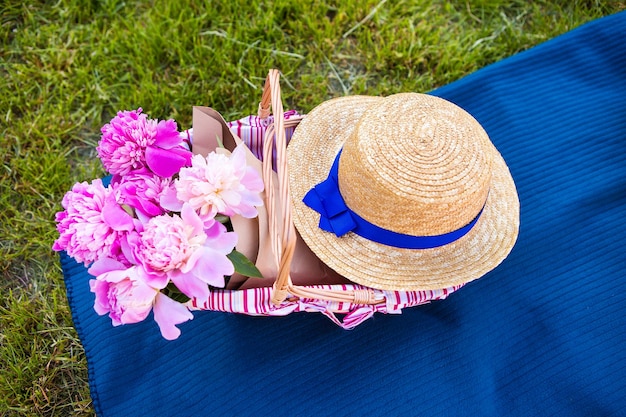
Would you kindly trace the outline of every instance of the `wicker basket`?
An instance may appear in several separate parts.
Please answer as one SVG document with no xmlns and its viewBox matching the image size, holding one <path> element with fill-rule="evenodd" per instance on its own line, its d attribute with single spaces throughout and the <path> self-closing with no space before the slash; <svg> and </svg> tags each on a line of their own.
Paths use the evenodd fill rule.
<svg viewBox="0 0 626 417">
<path fill-rule="evenodd" d="M 262 161 L 262 171 L 265 188 L 265 207 L 267 211 L 269 226 L 270 255 L 277 268 L 277 276 L 272 286 L 237 290 L 213 290 L 207 300 L 193 299 L 188 302 L 188 307 L 193 310 L 207 310 L 236 313 L 258 316 L 281 316 L 300 311 L 322 313 L 344 329 L 351 329 L 372 316 L 375 312 L 397 314 L 404 308 L 424 304 L 431 301 L 445 298 L 462 286 L 455 286 L 437 290 L 415 291 L 386 291 L 355 284 L 327 285 L 294 285 L 290 275 L 290 269 L 296 245 L 297 235 L 293 224 L 286 155 L 287 145 L 293 131 L 304 116 L 289 114 L 286 118 L 282 103 L 278 70 L 271 70 L 268 74 L 259 107 L 256 126 L 247 126 L 255 131 L 242 136 L 240 124 L 227 124 L 221 120 L 223 128 L 229 128 L 234 135 L 240 134 L 243 138 L 235 137 L 236 141 L 245 143 L 248 148 L 258 150 L 256 154 Z M 194 134 L 194 148 L 210 149 L 214 145 L 196 142 L 196 134 Z M 336 314 L 346 314 L 341 320 Z"/>
</svg>

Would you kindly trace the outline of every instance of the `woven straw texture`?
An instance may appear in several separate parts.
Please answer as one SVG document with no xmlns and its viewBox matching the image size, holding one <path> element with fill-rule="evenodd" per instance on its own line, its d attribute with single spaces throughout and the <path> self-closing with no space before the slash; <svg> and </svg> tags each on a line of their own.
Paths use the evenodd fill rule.
<svg viewBox="0 0 626 417">
<path fill-rule="evenodd" d="M 392 290 L 437 289 L 460 284 L 479 278 L 497 266 L 509 253 L 517 238 L 519 223 L 519 203 L 515 185 L 506 164 L 481 127 L 467 112 L 440 98 L 419 94 L 398 94 L 386 98 L 358 97 L 339 98 L 324 103 L 311 111 L 296 130 L 288 148 L 289 172 L 296 227 L 309 247 L 329 266 L 352 281 L 371 287 Z M 484 208 L 478 222 L 467 235 L 447 245 L 430 249 L 403 249 L 377 243 L 352 233 L 339 237 L 318 228 L 319 214 L 305 205 L 302 200 L 308 191 L 326 178 L 338 152 L 343 147 L 339 167 L 339 185 L 347 205 L 362 217 L 378 226 L 403 234 L 429 236 L 451 232 L 468 224 Z"/>
<path fill-rule="evenodd" d="M 85 348 L 94 407 L 100 417 L 135 416 L 467 416 L 626 416 L 626 294 L 623 290 L 626 262 L 623 238 L 626 234 L 626 44 L 626 12 L 590 23 L 535 48 L 488 67 L 433 93 L 461 105 L 477 118 L 507 162 L 516 182 L 521 204 L 521 227 L 518 242 L 506 261 L 482 279 L 470 283 L 444 301 L 407 310 L 401 316 L 379 315 L 351 331 L 340 330 L 321 315 L 295 314 L 279 318 L 261 318 L 212 312 L 199 312 L 183 326 L 181 338 L 172 342 L 163 341 L 153 320 L 114 328 L 109 319 L 95 315 L 86 270 L 63 255 L 62 264 L 75 326 Z"/>
</svg>

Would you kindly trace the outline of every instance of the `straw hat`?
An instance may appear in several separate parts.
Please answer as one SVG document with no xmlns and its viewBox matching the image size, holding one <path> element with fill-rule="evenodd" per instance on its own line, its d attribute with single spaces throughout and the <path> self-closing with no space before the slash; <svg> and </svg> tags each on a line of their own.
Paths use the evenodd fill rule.
<svg viewBox="0 0 626 417">
<path fill-rule="evenodd" d="M 287 150 L 288 168 L 295 226 L 310 249 L 328 266 L 355 283 L 385 290 L 439 289 L 468 282 L 484 275 L 505 259 L 517 239 L 519 223 L 519 201 L 514 182 L 505 162 L 479 123 L 463 109 L 441 98 L 417 93 L 403 93 L 387 97 L 349 96 L 324 102 L 308 114 L 296 129 Z"/>
</svg>

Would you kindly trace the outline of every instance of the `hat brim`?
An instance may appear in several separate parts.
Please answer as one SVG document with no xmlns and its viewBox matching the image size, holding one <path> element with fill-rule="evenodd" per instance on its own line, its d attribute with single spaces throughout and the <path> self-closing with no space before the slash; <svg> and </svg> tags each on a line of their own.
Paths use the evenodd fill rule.
<svg viewBox="0 0 626 417">
<path fill-rule="evenodd" d="M 385 290 L 420 290 L 437 289 L 463 284 L 481 277 L 501 263 L 509 254 L 517 239 L 519 226 L 519 200 L 515 185 L 507 165 L 495 146 L 491 145 L 493 154 L 493 169 L 488 197 L 479 220 L 469 233 L 452 243 L 432 249 L 403 249 L 373 242 L 351 232 L 341 237 L 318 228 L 319 214 L 304 204 L 302 200 L 308 191 L 327 177 L 334 160 L 346 140 L 352 133 L 359 119 L 365 116 L 369 106 L 375 105 L 383 98 L 366 96 L 349 96 L 326 101 L 311 111 L 300 123 L 294 133 L 287 150 L 290 188 L 293 204 L 293 217 L 295 226 L 305 242 L 321 261 L 341 275 L 358 284 Z"/>
</svg>

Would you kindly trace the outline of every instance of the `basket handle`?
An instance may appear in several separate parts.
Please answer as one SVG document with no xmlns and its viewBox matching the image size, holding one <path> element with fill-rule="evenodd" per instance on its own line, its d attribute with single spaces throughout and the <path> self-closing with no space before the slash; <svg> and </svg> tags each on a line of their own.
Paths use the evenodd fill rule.
<svg viewBox="0 0 626 417">
<path fill-rule="evenodd" d="M 269 108 L 274 115 L 273 127 L 268 129 L 264 138 L 263 159 L 263 179 L 266 190 L 266 206 L 269 220 L 270 240 L 278 268 L 278 273 L 274 286 L 272 302 L 278 304 L 285 300 L 288 294 L 288 288 L 292 285 L 289 273 L 292 258 L 295 250 L 296 238 L 295 229 L 293 225 L 289 191 L 288 172 L 286 157 L 286 139 L 284 115 L 279 81 L 280 75 L 279 70 L 271 69 L 267 77 L 262 99 L 259 105 L 259 117 L 265 118 L 269 116 Z M 272 157 L 274 142 L 276 146 L 276 167 L 278 187 L 278 196 L 274 184 Z"/>
<path fill-rule="evenodd" d="M 285 128 L 295 126 L 300 122 L 301 118 L 292 119 L 285 121 L 280 88 L 280 72 L 275 69 L 271 69 L 267 77 L 259 108 L 259 117 L 266 118 L 273 112 L 275 122 L 267 128 L 265 135 L 263 153 L 263 179 L 266 191 L 265 196 L 265 202 L 269 220 L 270 240 L 278 269 L 278 274 L 273 286 L 272 303 L 279 306 L 290 294 L 299 298 L 311 298 L 320 300 L 351 303 L 361 305 L 373 305 L 385 302 L 384 297 L 382 298 L 371 289 L 358 289 L 343 291 L 336 291 L 293 285 L 289 272 L 296 246 L 297 238 L 292 216 L 292 207 L 289 189 L 289 179 L 286 152 L 287 144 Z M 276 152 L 276 167 L 272 166 L 272 155 L 275 143 Z M 277 178 L 277 196 L 273 178 Z M 276 168 L 276 176 L 272 175 L 273 168 Z"/>
</svg>

